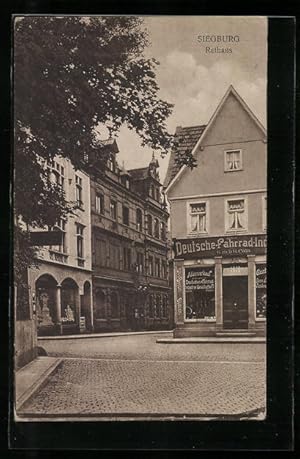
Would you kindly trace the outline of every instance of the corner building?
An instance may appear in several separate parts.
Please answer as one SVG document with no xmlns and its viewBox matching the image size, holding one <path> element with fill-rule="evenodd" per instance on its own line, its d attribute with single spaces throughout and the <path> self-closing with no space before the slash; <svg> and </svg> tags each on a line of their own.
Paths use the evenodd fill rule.
<svg viewBox="0 0 300 459">
<path fill-rule="evenodd" d="M 264 336 L 266 331 L 266 284 L 267 278 L 266 261 L 267 241 L 266 237 L 267 221 L 267 139 L 265 129 L 236 91 L 231 85 L 207 125 L 187 127 L 178 127 L 175 134 L 178 142 L 177 150 L 171 153 L 165 184 L 167 198 L 170 205 L 171 236 L 173 240 L 174 272 L 175 337 L 241 335 Z M 192 170 L 185 166 L 178 168 L 175 162 L 175 154 L 184 154 L 187 150 L 191 151 L 197 161 L 197 167 Z"/>
<path fill-rule="evenodd" d="M 91 178 L 92 259 L 93 281 L 94 327 L 95 332 L 116 331 L 127 331 L 169 329 L 173 324 L 173 308 L 170 308 L 170 291 L 168 277 L 168 257 L 169 245 L 167 237 L 167 223 L 169 215 L 161 191 L 158 170 L 158 161 L 153 158 L 147 167 L 129 170 L 119 165 L 117 160 L 118 148 L 116 141 L 110 140 L 101 143 L 108 158 L 106 170 L 102 173 L 95 170 Z"/>
</svg>

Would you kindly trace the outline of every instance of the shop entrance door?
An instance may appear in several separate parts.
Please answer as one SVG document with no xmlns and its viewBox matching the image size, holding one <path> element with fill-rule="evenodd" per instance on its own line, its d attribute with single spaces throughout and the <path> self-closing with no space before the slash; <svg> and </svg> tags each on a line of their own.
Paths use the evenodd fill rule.
<svg viewBox="0 0 300 459">
<path fill-rule="evenodd" d="M 248 329 L 248 276 L 227 276 L 223 278 L 223 325 L 224 329 Z"/>
</svg>

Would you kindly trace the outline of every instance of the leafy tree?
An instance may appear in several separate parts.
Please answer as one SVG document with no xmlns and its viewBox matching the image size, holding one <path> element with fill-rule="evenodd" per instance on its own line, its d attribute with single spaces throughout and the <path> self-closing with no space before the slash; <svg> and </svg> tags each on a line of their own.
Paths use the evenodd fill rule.
<svg viewBox="0 0 300 459">
<path fill-rule="evenodd" d="M 87 166 L 83 158 L 93 152 L 101 153 L 97 156 L 98 166 L 102 167 L 107 157 L 105 151 L 97 141 L 96 127 L 100 125 L 107 127 L 112 136 L 124 123 L 139 134 L 142 144 L 166 154 L 172 143 L 172 136 L 167 132 L 166 121 L 171 112 L 172 105 L 158 98 L 158 87 L 155 77 L 155 70 L 158 63 L 155 59 L 145 59 L 144 49 L 148 44 L 147 32 L 143 27 L 143 19 L 136 17 L 31 17 L 15 18 L 14 31 L 14 103 L 15 137 L 14 160 L 15 166 L 14 189 L 14 205 L 16 217 L 21 216 L 25 225 L 38 226 L 53 225 L 56 220 L 71 210 L 60 187 L 50 181 L 42 160 L 50 161 L 57 154 L 70 159 L 76 168 L 83 168 Z M 25 237 L 19 238 L 20 229 L 14 235 L 18 237 L 16 261 L 22 264 L 22 254 L 27 256 L 24 264 L 30 264 L 31 255 Z"/>
</svg>

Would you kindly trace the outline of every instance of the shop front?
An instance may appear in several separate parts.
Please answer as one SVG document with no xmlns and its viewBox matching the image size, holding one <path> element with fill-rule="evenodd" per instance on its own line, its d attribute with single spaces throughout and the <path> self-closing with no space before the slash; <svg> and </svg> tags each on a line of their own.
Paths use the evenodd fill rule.
<svg viewBox="0 0 300 459">
<path fill-rule="evenodd" d="M 227 334 L 246 333 L 259 336 L 265 336 L 267 298 L 266 293 L 267 274 L 266 261 L 266 234 L 261 234 L 204 238 L 182 239 L 174 239 L 174 272 L 175 286 L 174 291 L 175 313 L 174 337 L 201 336 L 217 336 Z"/>
</svg>

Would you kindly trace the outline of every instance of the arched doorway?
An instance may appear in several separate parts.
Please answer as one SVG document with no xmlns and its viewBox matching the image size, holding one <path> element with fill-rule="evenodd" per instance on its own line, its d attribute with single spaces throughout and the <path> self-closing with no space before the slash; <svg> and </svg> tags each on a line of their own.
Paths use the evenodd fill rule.
<svg viewBox="0 0 300 459">
<path fill-rule="evenodd" d="M 88 330 L 92 330 L 92 321 L 91 300 L 91 285 L 89 281 L 84 282 L 84 292 L 82 296 L 81 294 L 81 302 L 80 317 L 84 317 L 85 319 L 85 329 Z"/>
<path fill-rule="evenodd" d="M 44 274 L 38 278 L 35 284 L 37 306 L 38 334 L 45 332 L 47 333 L 47 330 L 54 329 L 55 324 L 60 321 L 59 320 L 57 308 L 57 300 L 56 296 L 57 288 L 57 282 L 52 276 L 48 274 Z"/>
<path fill-rule="evenodd" d="M 79 321 L 80 304 L 79 297 L 79 290 L 78 286 L 74 280 L 69 277 L 62 282 L 61 287 L 61 320 L 64 332 L 68 332 L 68 328 L 71 331 L 78 327 Z"/>
</svg>

